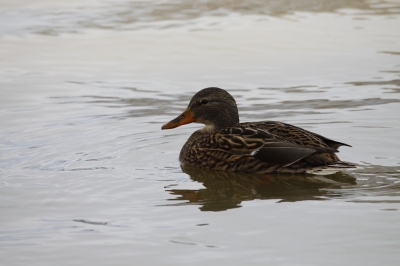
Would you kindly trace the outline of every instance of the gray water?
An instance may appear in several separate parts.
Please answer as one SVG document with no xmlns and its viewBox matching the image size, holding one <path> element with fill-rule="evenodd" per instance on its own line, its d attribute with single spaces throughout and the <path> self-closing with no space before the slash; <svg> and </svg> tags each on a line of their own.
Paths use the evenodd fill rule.
<svg viewBox="0 0 400 266">
<path fill-rule="evenodd" d="M 321 0 L 249 1 L 131 1 L 117 0 L 51 1 L 3 0 L 0 5 L 0 264 L 5 265 L 310 265 L 399 265 L 400 257 L 400 118 L 400 1 Z M 161 126 L 184 110 L 194 92 L 211 85 L 227 89 L 237 100 L 241 121 L 275 120 L 293 124 L 353 146 L 341 148 L 340 159 L 358 164 L 358 168 L 328 176 L 296 175 L 268 175 L 264 176 L 224 173 L 179 167 L 178 155 L 183 143 L 201 125 L 191 124 L 172 130 L 160 131 Z"/>
</svg>

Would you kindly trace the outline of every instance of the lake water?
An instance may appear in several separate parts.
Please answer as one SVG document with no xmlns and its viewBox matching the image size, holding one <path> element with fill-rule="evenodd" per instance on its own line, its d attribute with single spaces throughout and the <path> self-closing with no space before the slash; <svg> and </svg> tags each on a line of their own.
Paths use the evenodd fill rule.
<svg viewBox="0 0 400 266">
<path fill-rule="evenodd" d="M 400 253 L 400 1 L 337 0 L 225 1 L 135 1 L 113 0 L 52 1 L 2 0 L 0 8 L 0 265 L 363 265 L 399 265 Z M 237 100 L 241 121 L 275 120 L 293 124 L 353 146 L 341 148 L 340 159 L 358 164 L 357 168 L 330 176 L 292 175 L 255 176 L 181 168 L 178 161 L 180 149 L 190 134 L 201 126 L 193 124 L 161 132 L 161 126 L 184 110 L 193 94 L 203 87 L 217 86 L 228 90 Z"/>
</svg>

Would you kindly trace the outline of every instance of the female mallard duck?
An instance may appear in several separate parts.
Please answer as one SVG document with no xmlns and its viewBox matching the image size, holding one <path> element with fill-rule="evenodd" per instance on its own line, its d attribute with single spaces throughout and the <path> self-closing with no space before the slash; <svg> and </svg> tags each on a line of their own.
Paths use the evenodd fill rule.
<svg viewBox="0 0 400 266">
<path fill-rule="evenodd" d="M 194 132 L 183 146 L 179 158 L 182 164 L 209 169 L 224 171 L 255 173 L 314 173 L 324 168 L 335 169 L 354 167 L 354 165 L 340 161 L 335 153 L 340 145 L 351 146 L 344 143 L 338 142 L 295 126 L 280 122 L 268 121 L 239 123 L 238 109 L 234 99 L 229 93 L 222 89 L 214 87 L 210 87 L 202 90 L 194 95 L 185 111 L 176 118 L 162 126 L 162 129 L 171 129 L 186 124 L 194 122 L 205 124 L 205 127 Z"/>
</svg>

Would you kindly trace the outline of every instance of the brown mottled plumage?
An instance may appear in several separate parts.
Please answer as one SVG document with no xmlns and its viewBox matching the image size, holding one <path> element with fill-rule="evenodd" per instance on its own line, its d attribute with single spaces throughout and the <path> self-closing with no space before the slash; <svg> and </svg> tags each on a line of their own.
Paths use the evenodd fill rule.
<svg viewBox="0 0 400 266">
<path fill-rule="evenodd" d="M 318 171 L 324 168 L 337 169 L 355 167 L 352 164 L 341 162 L 335 153 L 340 145 L 350 146 L 349 145 L 329 139 L 298 127 L 280 122 L 270 121 L 239 123 L 239 116 L 235 100 L 228 92 L 219 88 L 212 87 L 201 90 L 193 96 L 186 111 L 176 118 L 163 126 L 162 129 L 168 129 L 192 122 L 203 123 L 205 127 L 193 133 L 182 148 L 179 158 L 182 164 L 192 166 L 222 171 L 244 172 L 251 173 L 301 173 Z"/>
</svg>

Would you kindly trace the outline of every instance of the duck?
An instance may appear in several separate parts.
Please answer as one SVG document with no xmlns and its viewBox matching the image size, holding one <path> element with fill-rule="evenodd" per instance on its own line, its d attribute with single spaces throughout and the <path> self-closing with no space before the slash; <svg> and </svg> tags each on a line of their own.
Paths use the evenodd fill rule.
<svg viewBox="0 0 400 266">
<path fill-rule="evenodd" d="M 340 171 L 346 168 L 355 168 L 354 164 L 341 161 L 336 154 L 340 146 L 352 146 L 331 139 L 293 125 L 277 121 L 239 122 L 239 114 L 236 102 L 232 95 L 222 88 L 210 87 L 198 91 L 191 99 L 185 111 L 174 119 L 162 126 L 162 130 L 171 129 L 190 123 L 202 123 L 204 127 L 192 133 L 180 151 L 179 160 L 181 165 L 226 172 L 235 172 L 259 174 L 281 173 L 296 174 L 303 173 L 320 174 L 328 174 Z"/>
</svg>

